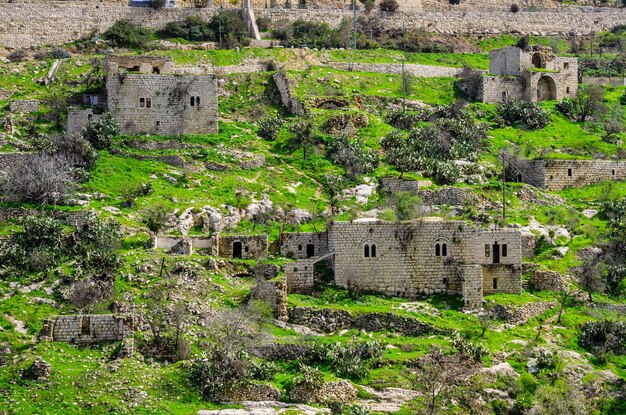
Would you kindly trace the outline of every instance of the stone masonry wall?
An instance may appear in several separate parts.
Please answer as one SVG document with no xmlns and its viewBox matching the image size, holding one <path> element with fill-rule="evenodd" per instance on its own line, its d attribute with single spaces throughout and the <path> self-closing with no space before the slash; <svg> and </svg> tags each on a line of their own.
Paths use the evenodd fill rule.
<svg viewBox="0 0 626 415">
<path fill-rule="evenodd" d="M 282 72 L 277 72 L 273 75 L 273 79 L 279 91 L 283 105 L 286 107 L 290 114 L 295 114 L 300 115 L 304 114 L 304 109 L 302 104 L 296 94 L 297 88 L 297 84 L 294 80 L 290 79 L 286 73 Z"/>
<path fill-rule="evenodd" d="M 268 235 L 246 235 L 240 236 L 224 235 L 220 235 L 219 240 L 219 256 L 229 258 L 233 258 L 236 243 L 241 243 L 241 259 L 259 259 L 267 257 L 268 241 Z"/>
<path fill-rule="evenodd" d="M 310 259 L 305 259 L 292 263 L 285 264 L 285 275 L 287 283 L 287 289 L 289 293 L 296 293 L 309 294 L 313 289 L 315 283 L 314 278 L 314 266 L 317 259 L 314 258 Z"/>
<path fill-rule="evenodd" d="M 406 223 L 392 223 L 376 221 L 334 222 L 329 230 L 329 250 L 335 253 L 335 283 L 341 287 L 373 291 L 395 296 L 414 297 L 421 294 L 443 293 L 462 294 L 462 282 L 457 271 L 458 265 L 466 264 L 489 265 L 495 261 L 495 246 L 498 250 L 500 265 L 519 265 L 521 261 L 521 237 L 518 231 L 511 229 L 484 229 L 472 228 L 459 221 L 444 221 L 427 218 Z M 511 280 L 520 279 L 521 273 L 514 267 L 503 267 L 502 273 L 509 272 Z M 365 255 L 365 245 L 369 246 L 369 257 Z M 372 246 L 376 246 L 376 256 L 372 256 Z M 443 244 L 446 244 L 446 255 L 442 255 Z M 503 290 L 508 290 L 507 284 L 502 284 Z M 438 244 L 440 255 L 435 254 Z M 506 278 L 499 273 L 499 278 Z"/>
<path fill-rule="evenodd" d="M 0 209 L 0 223 L 4 223 L 11 220 L 21 221 L 25 217 L 34 216 L 44 214 L 50 215 L 66 224 L 70 226 L 81 226 L 89 215 L 94 213 L 91 211 L 41 211 L 33 209 L 23 208 L 11 208 L 5 207 Z"/>
<path fill-rule="evenodd" d="M 103 117 L 103 115 L 99 114 L 94 114 L 91 108 L 80 110 L 74 109 L 68 111 L 66 128 L 66 132 L 70 135 L 80 134 L 81 132 L 90 122 L 95 121 Z"/>
<path fill-rule="evenodd" d="M 198 15 L 209 19 L 216 9 L 177 8 L 161 10 L 95 2 L 49 2 L 36 4 L 26 3 L 0 3 L 0 21 L 8 23 L 0 26 L 0 45 L 10 48 L 19 48 L 45 44 L 57 45 L 91 34 L 94 30 L 102 33 L 117 20 L 126 19 L 151 27 L 159 28 L 171 21 L 179 21 L 190 15 Z M 468 10 L 462 10 L 439 6 L 429 11 L 411 10 L 388 13 L 373 12 L 372 15 L 380 18 L 385 29 L 396 29 L 403 26 L 409 29 L 423 28 L 432 32 L 458 34 L 512 33 L 549 35 L 568 34 L 574 27 L 579 35 L 610 29 L 626 22 L 626 10 L 611 8 L 604 9 L 582 8 L 571 8 L 549 11 L 511 13 L 506 11 L 483 11 L 473 7 Z M 255 9 L 256 17 L 266 17 L 276 21 L 283 19 L 291 21 L 301 19 L 326 23 L 337 26 L 343 18 L 352 16 L 352 12 L 347 7 L 322 10 L 306 9 Z"/>
<path fill-rule="evenodd" d="M 37 112 L 39 109 L 39 102 L 34 100 L 17 100 L 10 102 L 9 107 L 11 112 L 22 113 L 28 113 Z"/>
<path fill-rule="evenodd" d="M 162 135 L 197 134 L 216 133 L 218 128 L 217 117 L 217 88 L 215 76 L 185 76 L 163 75 L 121 74 L 112 74 L 107 77 L 107 85 L 108 107 L 118 122 L 122 131 L 127 134 L 152 133 Z M 140 99 L 151 100 L 148 108 L 147 100 L 142 106 Z M 194 97 L 194 106 L 189 102 Z"/>
<path fill-rule="evenodd" d="M 368 63 L 359 63 L 333 62 L 328 64 L 329 67 L 337 69 L 351 71 L 372 72 L 390 74 L 402 74 L 402 64 Z M 415 64 L 404 64 L 405 73 L 412 76 L 429 78 L 434 77 L 455 77 L 461 73 L 462 68 L 456 68 L 450 67 Z"/>
<path fill-rule="evenodd" d="M 609 180 L 626 180 L 626 161 L 600 160 L 528 160 L 515 157 L 507 167 L 507 179 L 530 184 L 537 187 L 552 190 L 559 190 L 571 187 L 579 187 Z"/>
<path fill-rule="evenodd" d="M 381 178 L 381 190 L 393 193 L 402 192 L 409 192 L 415 195 L 417 195 L 419 191 L 419 182 L 415 180 L 405 180 L 397 178 L 391 177 Z"/>
<path fill-rule="evenodd" d="M 265 302 L 271 307 L 275 315 L 278 319 L 285 320 L 287 319 L 287 283 L 285 278 L 277 278 L 270 280 L 264 280 L 256 279 L 256 285 L 251 289 L 250 299 Z"/>
<path fill-rule="evenodd" d="M 507 100 L 525 100 L 526 98 L 524 79 L 520 77 L 486 76 L 485 75 L 482 79 L 477 98 L 480 101 L 488 103 L 496 103 L 503 102 Z"/>
<path fill-rule="evenodd" d="M 80 344 L 94 343 L 106 341 L 116 341 L 121 340 L 132 334 L 132 322 L 129 318 L 112 315 L 61 315 L 49 319 L 44 322 L 44 327 L 41 334 L 41 338 L 46 340 Z"/>
<path fill-rule="evenodd" d="M 316 257 L 324 255 L 329 252 L 328 249 L 328 232 L 298 232 L 296 233 L 287 233 L 282 236 L 281 247 L 281 255 L 290 258 L 296 258 L 303 259 L 312 256 Z M 313 245 L 313 255 L 310 255 L 308 250 L 310 245 Z"/>
</svg>

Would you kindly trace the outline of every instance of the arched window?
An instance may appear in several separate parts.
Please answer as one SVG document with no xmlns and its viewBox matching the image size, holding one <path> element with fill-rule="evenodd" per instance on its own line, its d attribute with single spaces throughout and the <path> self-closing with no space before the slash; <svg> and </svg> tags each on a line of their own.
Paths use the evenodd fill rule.
<svg viewBox="0 0 626 415">
<path fill-rule="evenodd" d="M 370 246 L 366 244 L 365 246 L 364 244 L 364 256 L 365 258 L 369 258 L 370 256 Z"/>
<path fill-rule="evenodd" d="M 374 244 L 372 244 L 371 247 L 371 257 L 376 257 L 377 255 L 376 249 L 376 245 Z"/>
<path fill-rule="evenodd" d="M 438 243 L 436 243 L 435 246 L 435 256 L 441 256 L 441 245 Z"/>
<path fill-rule="evenodd" d="M 445 257 L 447 256 L 447 244 L 445 243 L 443 243 L 441 247 L 441 255 Z"/>
<path fill-rule="evenodd" d="M 436 257 L 447 257 L 448 255 L 448 247 L 449 243 L 445 240 L 437 239 L 434 243 L 434 253 Z"/>
</svg>

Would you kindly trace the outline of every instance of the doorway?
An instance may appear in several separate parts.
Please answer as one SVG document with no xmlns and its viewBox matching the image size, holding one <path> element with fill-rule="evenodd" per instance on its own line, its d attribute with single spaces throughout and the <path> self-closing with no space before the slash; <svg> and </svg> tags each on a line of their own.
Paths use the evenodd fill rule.
<svg viewBox="0 0 626 415">
<path fill-rule="evenodd" d="M 238 241 L 233 243 L 233 258 L 236 258 L 241 259 L 242 257 L 242 243 Z"/>
<path fill-rule="evenodd" d="M 307 244 L 306 248 L 306 252 L 307 258 L 310 258 L 315 256 L 315 248 L 314 244 Z"/>
</svg>

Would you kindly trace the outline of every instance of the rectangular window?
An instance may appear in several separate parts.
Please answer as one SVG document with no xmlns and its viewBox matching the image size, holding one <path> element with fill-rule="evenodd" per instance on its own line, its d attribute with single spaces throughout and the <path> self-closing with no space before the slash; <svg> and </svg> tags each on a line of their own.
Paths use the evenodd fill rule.
<svg viewBox="0 0 626 415">
<path fill-rule="evenodd" d="M 192 108 L 195 104 L 195 100 L 193 96 L 191 96 L 190 99 L 190 105 Z"/>
<path fill-rule="evenodd" d="M 564 69 L 569 69 L 569 63 L 565 62 L 564 65 Z"/>
<path fill-rule="evenodd" d="M 498 288 L 498 284 L 496 283 L 498 283 L 497 278 L 493 278 L 493 288 L 494 290 Z"/>
<path fill-rule="evenodd" d="M 507 244 L 502 244 L 502 255 L 500 256 L 505 257 L 507 257 L 508 251 L 508 249 Z"/>
<path fill-rule="evenodd" d="M 141 108 L 145 108 L 145 98 L 141 97 L 143 98 L 139 98 L 139 107 Z"/>
<path fill-rule="evenodd" d="M 572 168 L 568 168 L 568 177 L 572 177 Z"/>
<path fill-rule="evenodd" d="M 146 108 L 151 108 L 151 98 L 147 98 L 145 99 L 146 101 Z"/>
<path fill-rule="evenodd" d="M 301 251 L 302 249 L 302 245 L 298 245 L 298 250 Z"/>
<path fill-rule="evenodd" d="M 485 257 L 489 258 L 491 255 L 490 249 L 490 245 L 489 244 L 485 244 Z"/>
</svg>

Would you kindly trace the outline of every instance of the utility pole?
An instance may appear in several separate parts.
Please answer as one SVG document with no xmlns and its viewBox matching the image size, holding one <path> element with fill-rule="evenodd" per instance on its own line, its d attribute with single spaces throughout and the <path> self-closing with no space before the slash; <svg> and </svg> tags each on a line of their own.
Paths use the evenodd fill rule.
<svg viewBox="0 0 626 415">
<path fill-rule="evenodd" d="M 354 50 L 358 49 L 357 48 L 357 21 L 356 4 L 356 0 L 352 0 L 353 16 L 353 32 Z"/>
</svg>

